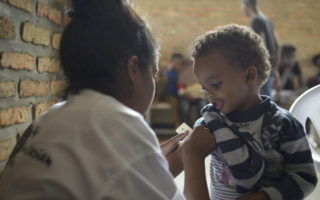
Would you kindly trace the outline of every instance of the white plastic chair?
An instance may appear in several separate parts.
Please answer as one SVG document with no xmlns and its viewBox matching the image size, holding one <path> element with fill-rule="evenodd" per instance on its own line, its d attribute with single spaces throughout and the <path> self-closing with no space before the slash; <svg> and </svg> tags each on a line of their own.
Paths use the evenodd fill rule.
<svg viewBox="0 0 320 200">
<path fill-rule="evenodd" d="M 299 121 L 303 125 L 304 129 L 307 134 L 308 139 L 312 153 L 312 156 L 314 160 L 315 166 L 318 172 L 320 172 L 320 85 L 318 85 L 312 88 L 311 88 L 302 94 L 296 99 L 292 105 L 289 110 Z"/>
</svg>

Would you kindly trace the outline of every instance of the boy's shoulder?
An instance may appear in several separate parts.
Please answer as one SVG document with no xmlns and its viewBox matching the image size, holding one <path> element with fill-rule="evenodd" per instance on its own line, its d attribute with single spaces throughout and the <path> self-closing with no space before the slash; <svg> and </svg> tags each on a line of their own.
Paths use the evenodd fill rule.
<svg viewBox="0 0 320 200">
<path fill-rule="evenodd" d="M 277 129 L 282 133 L 284 141 L 285 140 L 292 140 L 289 138 L 296 138 L 296 139 L 304 136 L 305 135 L 303 127 L 301 124 L 289 111 L 278 106 L 276 103 L 272 102 L 272 105 L 269 111 L 265 114 L 262 128 L 263 127 L 267 129 L 271 128 L 272 126 L 275 130 Z"/>
<path fill-rule="evenodd" d="M 203 117 L 199 117 L 201 118 L 197 119 L 193 126 L 193 130 L 194 129 L 199 126 L 201 125 L 205 125 L 204 118 Z"/>
<path fill-rule="evenodd" d="M 270 107 L 264 115 L 265 115 L 265 120 L 269 120 L 274 122 L 278 122 L 276 121 L 283 123 L 293 121 L 297 121 L 297 119 L 287 110 L 278 106 L 275 102 L 271 101 L 270 103 Z"/>
</svg>

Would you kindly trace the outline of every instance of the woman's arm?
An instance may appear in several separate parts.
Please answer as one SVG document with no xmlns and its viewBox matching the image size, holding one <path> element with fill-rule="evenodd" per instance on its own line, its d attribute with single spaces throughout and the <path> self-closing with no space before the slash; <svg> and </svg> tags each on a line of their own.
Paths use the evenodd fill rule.
<svg viewBox="0 0 320 200">
<path fill-rule="evenodd" d="M 180 134 L 178 135 L 173 137 L 161 144 L 161 147 L 163 154 L 166 158 L 168 162 L 170 171 L 174 177 L 175 177 L 180 174 L 183 169 L 182 156 L 182 151 L 180 145 L 181 141 L 188 135 L 188 132 L 184 132 L 186 133 Z"/>
</svg>

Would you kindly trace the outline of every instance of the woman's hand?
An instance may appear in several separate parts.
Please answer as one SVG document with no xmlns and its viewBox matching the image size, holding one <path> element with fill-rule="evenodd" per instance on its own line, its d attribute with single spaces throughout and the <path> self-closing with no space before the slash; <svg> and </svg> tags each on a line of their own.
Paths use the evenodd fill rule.
<svg viewBox="0 0 320 200">
<path fill-rule="evenodd" d="M 185 132 L 185 133 L 177 135 L 178 136 L 173 137 L 161 144 L 161 147 L 163 155 L 165 156 L 168 162 L 170 171 L 175 178 L 183 169 L 182 156 L 180 145 L 182 141 L 188 134 L 188 132 Z"/>
<path fill-rule="evenodd" d="M 179 146 L 181 142 L 188 134 L 187 130 L 185 133 L 177 135 L 169 139 L 161 144 L 161 146 L 162 152 L 165 157 L 167 157 L 176 150 Z"/>
<path fill-rule="evenodd" d="M 258 193 L 254 193 L 240 197 L 236 200 L 269 200 L 269 198 L 267 194 L 263 192 L 256 192 Z"/>
</svg>

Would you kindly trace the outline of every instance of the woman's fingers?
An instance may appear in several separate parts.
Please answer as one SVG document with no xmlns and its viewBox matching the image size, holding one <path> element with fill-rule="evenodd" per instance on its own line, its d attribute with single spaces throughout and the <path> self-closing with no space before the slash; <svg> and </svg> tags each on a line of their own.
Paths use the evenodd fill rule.
<svg viewBox="0 0 320 200">
<path fill-rule="evenodd" d="M 185 133 L 177 135 L 169 139 L 163 143 L 161 144 L 161 148 L 163 153 L 165 156 L 169 154 L 175 150 L 176 149 L 177 149 L 181 141 L 188 135 L 188 131 L 185 132 Z"/>
</svg>

